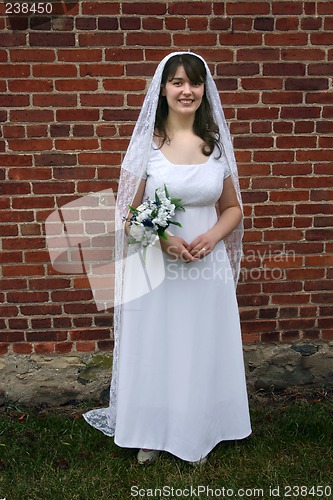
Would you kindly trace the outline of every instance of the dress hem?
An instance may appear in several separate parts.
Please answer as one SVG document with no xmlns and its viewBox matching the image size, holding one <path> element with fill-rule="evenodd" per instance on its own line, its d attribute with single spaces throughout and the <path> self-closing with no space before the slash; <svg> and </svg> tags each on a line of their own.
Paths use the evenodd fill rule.
<svg viewBox="0 0 333 500">
<path fill-rule="evenodd" d="M 181 456 L 181 454 L 177 454 L 177 452 L 173 451 L 171 447 L 157 448 L 159 447 L 152 446 L 145 443 L 141 445 L 122 445 L 117 442 L 116 436 L 114 439 L 114 443 L 118 446 L 122 448 L 130 448 L 137 449 L 144 448 L 167 452 L 173 455 L 182 460 L 189 462 L 193 462 L 197 461 L 206 456 L 220 443 L 228 441 L 241 440 L 245 439 L 252 434 L 252 428 L 245 434 L 241 436 L 235 437 L 231 437 L 219 439 L 217 441 L 198 457 L 185 458 L 185 455 Z"/>
</svg>

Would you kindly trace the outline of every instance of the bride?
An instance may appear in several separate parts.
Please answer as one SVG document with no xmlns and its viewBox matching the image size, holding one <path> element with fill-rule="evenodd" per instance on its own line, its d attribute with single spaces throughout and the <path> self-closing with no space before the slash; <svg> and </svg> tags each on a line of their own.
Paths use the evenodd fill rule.
<svg viewBox="0 0 333 500">
<path fill-rule="evenodd" d="M 236 290 L 239 271 L 243 230 L 243 217 L 237 170 L 230 136 L 214 81 L 207 65 L 200 56 L 189 52 L 177 52 L 169 55 L 159 64 L 149 89 L 123 163 L 116 206 L 121 217 L 128 216 L 128 205 L 136 207 L 148 197 L 153 200 L 155 190 L 166 185 L 171 197 L 180 197 L 185 210 L 177 212 L 173 218 L 181 223 L 181 228 L 174 225 L 166 240 L 160 238 L 165 275 L 160 285 L 139 297 L 122 304 L 124 290 L 132 288 L 140 278 L 139 269 L 128 260 L 119 258 L 116 277 L 115 346 L 109 408 L 92 410 L 83 415 L 87 422 L 107 435 L 114 436 L 115 443 L 120 446 L 140 449 L 137 458 L 140 463 L 153 463 L 162 451 L 167 451 L 182 459 L 195 464 L 204 464 L 210 451 L 221 441 L 246 438 L 251 432 Z M 125 257 L 130 226 L 128 221 L 118 237 L 118 257 Z"/>
</svg>

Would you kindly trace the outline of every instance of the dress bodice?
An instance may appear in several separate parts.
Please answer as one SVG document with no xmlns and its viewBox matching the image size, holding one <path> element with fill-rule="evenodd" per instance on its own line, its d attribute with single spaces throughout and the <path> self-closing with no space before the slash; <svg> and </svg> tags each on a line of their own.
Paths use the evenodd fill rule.
<svg viewBox="0 0 333 500">
<path fill-rule="evenodd" d="M 144 197 L 154 198 L 155 189 L 166 184 L 168 190 L 171 197 L 181 198 L 182 202 L 184 206 L 203 206 L 214 205 L 221 195 L 223 188 L 223 181 L 230 173 L 229 167 L 226 157 L 222 154 L 221 158 L 217 159 L 217 150 L 210 155 L 204 163 L 188 165 L 171 163 L 165 156 L 160 149 L 153 145 L 150 153 L 145 176 L 147 179 Z"/>
</svg>

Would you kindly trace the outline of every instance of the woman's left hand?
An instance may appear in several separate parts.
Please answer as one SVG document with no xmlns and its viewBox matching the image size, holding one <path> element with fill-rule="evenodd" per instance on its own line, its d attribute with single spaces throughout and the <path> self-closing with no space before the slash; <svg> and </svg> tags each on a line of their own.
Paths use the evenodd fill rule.
<svg viewBox="0 0 333 500">
<path fill-rule="evenodd" d="M 210 230 L 200 235 L 193 240 L 188 247 L 187 250 L 190 254 L 200 259 L 211 253 L 218 241 L 215 236 Z"/>
</svg>

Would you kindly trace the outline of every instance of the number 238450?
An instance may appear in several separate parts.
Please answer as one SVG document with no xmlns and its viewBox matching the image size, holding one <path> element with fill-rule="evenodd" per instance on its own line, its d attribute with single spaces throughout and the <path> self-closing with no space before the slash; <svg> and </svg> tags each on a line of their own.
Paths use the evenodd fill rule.
<svg viewBox="0 0 333 500">
<path fill-rule="evenodd" d="M 21 3 L 15 2 L 5 2 L 5 13 L 11 15 L 15 14 L 19 15 L 44 14 L 52 14 L 52 3 L 47 3 L 39 2 L 29 3 L 25 2 Z"/>
</svg>

